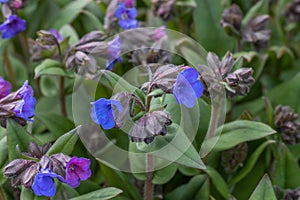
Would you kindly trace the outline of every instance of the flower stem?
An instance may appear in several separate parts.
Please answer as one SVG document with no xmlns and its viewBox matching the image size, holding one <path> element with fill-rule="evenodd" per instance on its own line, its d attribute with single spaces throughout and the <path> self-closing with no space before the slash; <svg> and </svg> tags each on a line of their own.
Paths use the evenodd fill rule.
<svg viewBox="0 0 300 200">
<path fill-rule="evenodd" d="M 16 78 L 13 70 L 12 67 L 11 63 L 9 59 L 7 49 L 5 49 L 3 53 L 3 60 L 5 65 L 7 69 L 8 76 L 10 80 L 11 84 L 12 82 L 13 87 L 16 87 Z"/>
<path fill-rule="evenodd" d="M 60 76 L 59 79 L 59 97 L 61 112 L 64 117 L 67 117 L 66 105 L 65 98 L 65 93 L 64 86 L 65 78 L 62 76 Z M 63 66 L 64 66 L 63 61 L 62 53 L 60 45 L 58 41 L 56 41 L 56 45 L 58 48 L 58 50 L 60 61 L 62 65 Z"/>
<path fill-rule="evenodd" d="M 154 159 L 153 155 L 149 154 L 147 154 L 146 157 L 146 165 L 147 169 L 146 180 L 144 190 L 144 200 L 153 200 L 153 194 L 154 186 L 152 182 L 152 180 L 154 176 Z"/>
</svg>

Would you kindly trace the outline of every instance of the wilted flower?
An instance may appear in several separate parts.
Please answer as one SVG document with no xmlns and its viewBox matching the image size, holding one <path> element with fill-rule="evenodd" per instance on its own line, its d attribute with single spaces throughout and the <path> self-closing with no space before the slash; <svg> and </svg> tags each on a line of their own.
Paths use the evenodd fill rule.
<svg viewBox="0 0 300 200">
<path fill-rule="evenodd" d="M 225 79 L 226 82 L 230 88 L 230 90 L 227 89 L 229 88 L 226 88 L 228 97 L 232 98 L 236 96 L 246 96 L 248 93 L 250 89 L 249 87 L 253 84 L 255 80 L 254 79 L 252 76 L 253 74 L 253 69 L 251 68 L 240 68 L 232 73 L 228 74 L 226 78 Z"/>
<path fill-rule="evenodd" d="M 222 16 L 221 23 L 222 26 L 226 32 L 230 35 L 235 35 L 239 36 L 240 35 L 242 22 L 243 14 L 239 6 L 235 4 L 233 4 L 230 8 L 225 10 Z"/>
<path fill-rule="evenodd" d="M 152 142 L 156 136 L 161 135 L 166 135 L 167 133 L 167 127 L 165 126 L 171 125 L 172 121 L 169 113 L 165 111 L 152 111 L 154 112 L 147 113 L 142 117 L 138 120 L 136 122 L 129 132 L 129 136 L 132 142 L 144 142 L 148 144 Z"/>
<path fill-rule="evenodd" d="M 226 173 L 231 173 L 235 171 L 244 161 L 246 159 L 248 150 L 248 146 L 247 143 L 241 143 L 230 149 L 223 152 L 222 151 L 221 158 L 221 165 L 223 166 Z"/>
<path fill-rule="evenodd" d="M 22 99 L 18 102 L 13 111 L 16 113 L 16 116 L 27 120 L 28 121 L 32 121 L 30 118 L 34 116 L 35 107 L 36 103 L 36 99 L 33 96 L 33 90 L 31 86 L 29 84 L 28 86 L 28 81 L 25 81 L 25 82 L 21 88 L 17 91 L 17 98 L 21 98 Z"/>
<path fill-rule="evenodd" d="M 32 185 L 32 189 L 35 194 L 39 196 L 43 196 L 52 197 L 55 195 L 56 191 L 56 186 L 55 186 L 53 178 L 57 178 L 61 181 L 64 182 L 64 180 L 62 176 L 56 174 L 50 170 L 46 168 L 47 169 L 41 169 L 40 171 L 35 177 L 34 181 Z"/>
<path fill-rule="evenodd" d="M 260 15 L 256 17 L 249 22 L 248 23 L 244 31 L 243 32 L 243 41 L 247 43 L 252 43 L 257 50 L 260 50 L 266 47 L 269 41 L 271 34 L 271 30 L 267 28 L 267 27 L 269 23 L 269 19 L 270 19 L 269 15 Z"/>
<path fill-rule="evenodd" d="M 298 200 L 300 197 L 300 189 L 299 187 L 293 190 L 289 189 L 288 189 L 284 192 L 284 196 L 283 196 L 282 200 Z"/>
<path fill-rule="evenodd" d="M 118 23 L 121 28 L 126 29 L 130 29 L 137 28 L 138 24 L 138 22 L 136 19 L 138 13 L 137 12 L 136 8 L 128 7 L 127 8 L 124 2 L 120 2 L 118 5 L 117 11 L 116 9 L 114 16 L 118 18 Z"/>
<path fill-rule="evenodd" d="M 179 104 L 183 104 L 188 108 L 192 108 L 195 104 L 198 98 L 202 96 L 204 90 L 202 84 L 199 80 L 199 75 L 197 70 L 193 68 L 189 68 L 187 69 L 186 69 L 177 76 L 177 79 L 174 85 L 173 90 L 174 95 L 178 103 Z"/>
<path fill-rule="evenodd" d="M 15 36 L 20 32 L 24 31 L 26 28 L 26 21 L 22 19 L 15 15 L 10 15 L 3 24 L 0 25 L 0 32 L 2 32 L 2 38 L 4 39 L 8 39 Z"/>
<path fill-rule="evenodd" d="M 90 164 L 90 160 L 85 158 L 79 158 L 75 156 L 76 157 L 73 157 L 67 162 L 66 167 L 66 183 L 70 186 L 72 187 L 76 187 L 80 185 L 80 181 L 83 180 L 87 180 L 91 175 Z"/>
<path fill-rule="evenodd" d="M 0 78 L 0 99 L 8 95 L 10 92 L 12 88 L 11 84 L 7 81 L 5 80 L 1 77 Z"/>
<path fill-rule="evenodd" d="M 55 45 L 59 44 L 58 41 L 57 37 L 51 32 L 49 31 L 41 30 L 37 32 L 38 38 L 35 40 L 42 45 Z"/>
<path fill-rule="evenodd" d="M 164 20 L 166 21 L 170 19 L 174 14 L 175 0 L 167 0 L 169 1 L 163 0 L 151 0 L 153 7 L 153 12 L 155 16 L 159 16 L 160 17 Z"/>
<path fill-rule="evenodd" d="M 300 19 L 300 0 L 295 0 L 292 2 L 288 3 L 285 9 L 284 10 L 284 16 L 286 17 L 286 21 L 289 23 L 298 22 Z"/>
<path fill-rule="evenodd" d="M 102 126 L 103 129 L 110 129 L 114 127 L 115 127 L 116 124 L 113 112 L 113 108 L 114 110 L 116 108 L 118 112 L 122 112 L 123 110 L 123 108 L 119 101 L 114 100 L 110 100 L 103 98 L 100 99 L 94 102 L 92 102 L 92 108 L 90 116 L 94 122 Z"/>
<path fill-rule="evenodd" d="M 291 107 L 287 106 L 278 105 L 275 109 L 275 125 L 278 127 L 282 140 L 287 143 L 293 145 L 297 143 L 300 139 L 300 123 L 298 120 L 298 116 Z"/>
<path fill-rule="evenodd" d="M 119 36 L 117 36 L 112 40 L 108 42 L 108 46 L 107 51 L 108 49 L 108 54 L 109 60 L 108 58 L 107 63 L 106 65 L 107 69 L 112 70 L 113 66 L 116 61 L 120 62 L 123 60 L 120 58 L 121 50 L 121 40 Z"/>
</svg>

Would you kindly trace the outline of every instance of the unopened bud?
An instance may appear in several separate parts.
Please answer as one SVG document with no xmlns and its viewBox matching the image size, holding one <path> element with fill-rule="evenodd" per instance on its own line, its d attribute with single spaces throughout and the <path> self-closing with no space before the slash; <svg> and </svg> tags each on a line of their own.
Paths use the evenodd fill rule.
<svg viewBox="0 0 300 200">
<path fill-rule="evenodd" d="M 43 45 L 48 45 L 50 46 L 59 44 L 57 38 L 56 39 L 55 35 L 48 31 L 42 30 L 41 30 L 37 32 L 38 38 L 35 40 L 39 43 Z"/>
</svg>

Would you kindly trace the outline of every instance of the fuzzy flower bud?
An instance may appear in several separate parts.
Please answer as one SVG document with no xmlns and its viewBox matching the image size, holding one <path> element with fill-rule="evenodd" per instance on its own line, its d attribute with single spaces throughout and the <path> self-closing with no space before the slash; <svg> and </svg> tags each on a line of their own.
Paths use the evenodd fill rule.
<svg viewBox="0 0 300 200">
<path fill-rule="evenodd" d="M 288 106 L 284 106 L 280 105 L 275 108 L 275 125 L 278 127 L 282 140 L 287 143 L 293 145 L 300 141 L 300 123 L 298 120 L 298 114 L 295 113 L 293 109 Z"/>
<path fill-rule="evenodd" d="M 232 90 L 227 90 L 227 93 L 228 97 L 232 98 L 236 96 L 246 96 L 248 93 L 250 89 L 249 87 L 253 84 L 255 80 L 254 79 L 252 76 L 253 72 L 253 69 L 251 68 L 240 68 L 234 72 L 227 75 L 227 76 L 225 79 L 226 82 L 231 89 Z"/>
<path fill-rule="evenodd" d="M 300 19 L 300 0 L 295 0 L 287 4 L 286 8 L 284 10 L 284 16 L 286 17 L 286 21 L 289 23 L 298 22 Z"/>
<path fill-rule="evenodd" d="M 230 149 L 223 152 L 222 151 L 221 158 L 221 165 L 224 167 L 224 171 L 227 173 L 231 173 L 235 171 L 244 161 L 246 159 L 248 150 L 248 146 L 247 143 L 242 143 Z"/>
<path fill-rule="evenodd" d="M 167 21 L 171 19 L 174 15 L 175 2 L 177 1 L 173 0 L 167 0 L 169 1 L 163 0 L 151 0 L 153 7 L 153 12 L 155 16 L 159 16 L 160 17 L 164 20 Z"/>
<path fill-rule="evenodd" d="M 240 35 L 242 22 L 243 14 L 239 6 L 235 4 L 233 4 L 230 8 L 225 10 L 222 16 L 221 23 L 222 26 L 229 35 L 235 35 L 239 36 Z"/>
<path fill-rule="evenodd" d="M 37 32 L 38 38 L 35 40 L 39 43 L 43 45 L 50 45 L 50 46 L 59 44 L 57 39 L 55 35 L 49 31 L 41 30 Z"/>
</svg>

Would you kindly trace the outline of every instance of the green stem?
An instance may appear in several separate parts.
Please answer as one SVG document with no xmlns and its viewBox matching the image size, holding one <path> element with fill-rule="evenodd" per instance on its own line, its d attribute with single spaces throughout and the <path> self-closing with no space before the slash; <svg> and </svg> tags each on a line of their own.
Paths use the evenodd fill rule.
<svg viewBox="0 0 300 200">
<path fill-rule="evenodd" d="M 154 186 L 152 182 L 154 175 L 154 159 L 153 155 L 149 154 L 147 154 L 146 157 L 146 163 L 147 169 L 146 180 L 144 190 L 144 200 L 153 200 L 153 194 Z"/>
<path fill-rule="evenodd" d="M 9 79 L 13 86 L 14 87 L 16 87 L 16 78 L 13 70 L 12 67 L 11 63 L 9 59 L 7 49 L 5 49 L 3 53 L 3 60 L 4 64 L 6 67 Z"/>
</svg>

